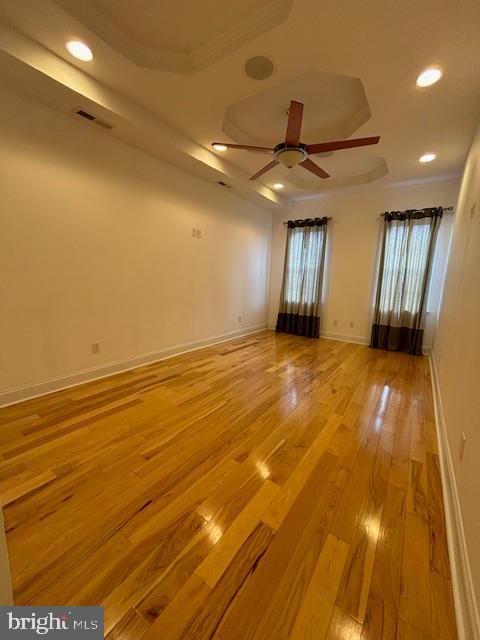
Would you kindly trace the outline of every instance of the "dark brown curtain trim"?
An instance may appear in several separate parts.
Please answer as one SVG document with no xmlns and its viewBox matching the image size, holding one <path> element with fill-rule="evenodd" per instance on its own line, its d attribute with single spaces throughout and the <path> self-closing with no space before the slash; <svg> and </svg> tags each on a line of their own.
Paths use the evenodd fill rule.
<svg viewBox="0 0 480 640">
<path fill-rule="evenodd" d="M 399 351 L 415 355 L 422 355 L 423 330 L 419 329 L 404 327 L 393 327 L 386 325 L 373 324 L 371 338 L 370 347 L 394 351 Z"/>
<path fill-rule="evenodd" d="M 290 228 L 310 226 L 322 226 L 328 224 L 328 220 L 327 216 L 322 218 L 318 218 L 299 220 L 291 220 L 287 222 L 287 226 Z"/>
<path fill-rule="evenodd" d="M 295 314 L 279 313 L 277 321 L 276 330 L 278 332 L 285 332 L 301 336 L 316 338 L 320 338 L 320 318 L 315 316 L 304 316 Z"/>
<path fill-rule="evenodd" d="M 439 207 L 432 208 L 427 208 L 419 210 L 408 210 L 403 212 L 397 211 L 387 212 L 383 214 L 386 221 L 401 220 L 418 219 L 436 217 L 442 217 L 443 212 L 443 208 Z"/>
</svg>

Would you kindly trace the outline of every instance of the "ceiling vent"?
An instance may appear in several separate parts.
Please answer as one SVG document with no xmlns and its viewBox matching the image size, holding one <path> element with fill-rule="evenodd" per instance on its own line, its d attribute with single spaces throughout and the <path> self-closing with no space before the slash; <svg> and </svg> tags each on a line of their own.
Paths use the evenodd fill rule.
<svg viewBox="0 0 480 640">
<path fill-rule="evenodd" d="M 113 128 L 112 124 L 98 117 L 82 108 L 78 107 L 78 108 L 74 109 L 74 113 L 79 116 L 88 120 L 103 128 L 108 130 Z"/>
<path fill-rule="evenodd" d="M 264 80 L 271 76 L 275 70 L 275 66 L 273 61 L 271 58 L 264 56 L 254 56 L 247 60 L 245 67 L 246 74 L 251 78 L 257 80 Z"/>
</svg>

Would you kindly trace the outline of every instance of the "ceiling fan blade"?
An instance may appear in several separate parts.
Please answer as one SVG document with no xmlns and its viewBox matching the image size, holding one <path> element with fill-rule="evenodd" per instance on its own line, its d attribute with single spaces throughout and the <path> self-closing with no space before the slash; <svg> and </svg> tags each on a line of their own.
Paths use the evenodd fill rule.
<svg viewBox="0 0 480 640">
<path fill-rule="evenodd" d="M 246 145 L 226 143 L 222 142 L 212 142 L 212 146 L 218 145 L 222 145 L 230 149 L 236 149 L 252 151 L 258 152 L 269 153 L 273 153 L 273 148 L 262 147 Z"/>
<path fill-rule="evenodd" d="M 274 160 L 268 164 L 250 178 L 250 182 L 256 179 L 274 167 L 279 164 L 277 160 Z"/>
<path fill-rule="evenodd" d="M 292 100 L 290 103 L 288 114 L 288 121 L 286 135 L 286 144 L 294 146 L 299 145 L 303 112 L 304 105 L 302 103 Z"/>
<path fill-rule="evenodd" d="M 363 146 L 377 144 L 380 139 L 379 135 L 374 137 L 370 137 L 348 140 L 336 141 L 314 144 L 307 145 L 307 150 L 309 154 L 313 154 L 343 149 Z"/>
<path fill-rule="evenodd" d="M 325 171 L 313 162 L 311 159 L 307 158 L 307 159 L 300 163 L 300 165 L 309 171 L 321 178 L 327 178 L 331 176 Z"/>
</svg>

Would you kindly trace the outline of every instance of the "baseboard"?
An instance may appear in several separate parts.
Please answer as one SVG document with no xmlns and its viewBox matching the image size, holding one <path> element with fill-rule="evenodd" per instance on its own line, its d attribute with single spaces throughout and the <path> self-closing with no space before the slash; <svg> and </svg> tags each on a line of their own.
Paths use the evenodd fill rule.
<svg viewBox="0 0 480 640">
<path fill-rule="evenodd" d="M 172 346 L 144 354 L 92 367 L 45 380 L 13 388 L 0 392 L 0 407 L 11 405 L 61 390 L 103 378 L 185 353 L 208 347 L 240 337 L 263 331 L 267 328 L 266 324 L 261 324 L 211 337 Z"/>
<path fill-rule="evenodd" d="M 447 436 L 446 425 L 435 359 L 434 350 L 429 350 L 429 355 L 437 432 L 447 532 L 453 591 L 459 640 L 480 640 L 480 620 L 475 593 L 464 529 L 461 509 L 455 477 L 452 459 Z"/>
<path fill-rule="evenodd" d="M 369 345 L 370 339 L 367 337 L 358 336 L 350 335 L 336 334 L 328 332 L 320 332 L 320 337 L 323 338 L 337 341 L 346 342 L 357 344 Z M 269 323 L 267 328 L 274 331 L 276 326 Z"/>
<path fill-rule="evenodd" d="M 349 335 L 339 334 L 327 332 L 320 331 L 320 337 L 326 339 L 357 344 L 368 345 L 370 342 L 370 338 L 361 336 Z"/>
</svg>

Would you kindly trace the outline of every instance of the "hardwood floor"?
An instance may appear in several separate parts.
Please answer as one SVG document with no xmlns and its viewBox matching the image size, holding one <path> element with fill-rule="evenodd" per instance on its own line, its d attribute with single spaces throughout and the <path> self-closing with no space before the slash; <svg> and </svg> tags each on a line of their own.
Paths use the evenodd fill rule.
<svg viewBox="0 0 480 640">
<path fill-rule="evenodd" d="M 105 608 L 106 636 L 111 639 L 322 640 L 396 640 L 456 638 L 428 359 L 370 349 L 365 346 L 263 332 L 0 410 L 0 479 L 16 604 L 102 604 Z"/>
</svg>

